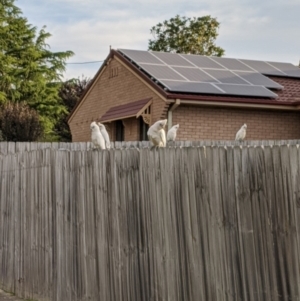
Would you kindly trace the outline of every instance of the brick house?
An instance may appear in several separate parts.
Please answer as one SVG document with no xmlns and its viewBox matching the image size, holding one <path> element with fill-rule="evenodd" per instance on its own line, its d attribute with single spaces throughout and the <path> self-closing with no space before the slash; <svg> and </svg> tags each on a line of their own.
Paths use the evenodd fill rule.
<svg viewBox="0 0 300 301">
<path fill-rule="evenodd" d="M 291 64 L 209 57 L 197 55 L 183 55 L 168 53 L 128 50 L 116 50 L 112 49 L 85 92 L 69 116 L 68 121 L 74 142 L 90 140 L 90 130 L 89 126 L 92 121 L 97 120 L 105 124 L 109 132 L 112 141 L 125 141 L 148 140 L 146 135 L 149 125 L 160 119 L 168 119 L 168 127 L 180 123 L 177 140 L 199 140 L 203 139 L 232 140 L 242 124 L 247 123 L 247 140 L 271 139 L 300 139 L 300 69 Z"/>
</svg>

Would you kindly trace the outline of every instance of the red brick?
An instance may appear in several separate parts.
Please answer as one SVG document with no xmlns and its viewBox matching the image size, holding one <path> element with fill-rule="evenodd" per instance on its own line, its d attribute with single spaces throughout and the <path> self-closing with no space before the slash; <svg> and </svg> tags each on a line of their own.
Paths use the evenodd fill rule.
<svg viewBox="0 0 300 301">
<path fill-rule="evenodd" d="M 248 126 L 246 139 L 250 140 L 271 139 L 300 139 L 300 112 L 285 111 L 260 109 L 228 109 L 217 107 L 210 107 L 190 106 L 181 104 L 173 112 L 173 124 L 180 124 L 177 136 L 177 140 L 199 140 L 204 139 L 233 140 L 237 131 L 245 122 Z M 69 122 L 72 134 L 72 141 L 90 141 L 90 130 L 89 126 L 92 121 L 99 118 L 111 107 L 135 101 L 149 97 L 152 97 L 153 103 L 151 107 L 151 113 L 152 123 L 163 118 L 167 118 L 166 113 L 169 105 L 141 80 L 115 59 L 112 60 L 97 80 L 77 109 L 73 114 Z M 299 80 L 295 79 L 280 78 L 274 77 L 273 80 L 284 86 L 284 90 L 280 91 L 276 91 L 281 101 L 290 101 L 300 94 L 300 87 Z M 125 140 L 139 140 L 139 120 L 135 118 L 124 119 L 125 129 Z M 112 141 L 115 141 L 115 122 L 106 123 Z M 109 78 L 111 68 L 118 68 L 118 76 Z"/>
</svg>

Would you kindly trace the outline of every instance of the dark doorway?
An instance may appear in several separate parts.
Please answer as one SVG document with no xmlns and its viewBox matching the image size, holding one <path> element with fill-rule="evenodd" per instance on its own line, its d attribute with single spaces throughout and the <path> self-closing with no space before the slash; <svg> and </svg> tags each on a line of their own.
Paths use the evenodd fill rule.
<svg viewBox="0 0 300 301">
<path fill-rule="evenodd" d="M 124 126 L 122 120 L 117 120 L 116 123 L 116 141 L 124 141 Z"/>
<path fill-rule="evenodd" d="M 140 141 L 148 141 L 147 130 L 148 132 L 149 126 L 149 125 L 145 123 L 142 117 L 139 118 L 140 124 Z"/>
</svg>

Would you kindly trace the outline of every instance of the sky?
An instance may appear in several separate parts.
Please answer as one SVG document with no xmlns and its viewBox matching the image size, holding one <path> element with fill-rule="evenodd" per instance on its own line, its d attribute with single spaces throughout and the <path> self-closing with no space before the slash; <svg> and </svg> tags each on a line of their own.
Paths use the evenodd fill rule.
<svg viewBox="0 0 300 301">
<path fill-rule="evenodd" d="M 46 31 L 53 35 L 46 41 L 50 46 L 50 50 L 54 52 L 71 50 L 76 54 L 68 59 L 66 71 L 63 75 L 64 80 L 75 78 L 88 78 L 92 79 L 109 53 L 110 46 L 114 49 L 124 49 L 147 50 L 149 39 L 153 39 L 150 28 L 177 15 L 184 16 L 188 18 L 199 17 L 209 15 L 219 22 L 219 35 L 215 42 L 217 46 L 222 47 L 225 51 L 224 57 L 232 58 L 287 62 L 298 65 L 300 60 L 300 0 L 212 0 L 154 0 L 150 1 L 134 0 L 127 1 L 119 0 L 102 1 L 92 0 L 16 0 L 15 5 L 21 9 L 28 22 L 40 29 L 46 25 Z"/>
</svg>

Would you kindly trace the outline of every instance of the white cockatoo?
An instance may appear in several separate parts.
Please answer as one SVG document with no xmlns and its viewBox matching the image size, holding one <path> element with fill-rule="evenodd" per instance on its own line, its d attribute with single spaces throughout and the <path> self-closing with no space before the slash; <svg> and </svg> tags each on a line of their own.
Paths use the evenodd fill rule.
<svg viewBox="0 0 300 301">
<path fill-rule="evenodd" d="M 178 124 L 176 125 L 175 125 L 172 127 L 171 128 L 168 132 L 167 135 L 167 142 L 172 141 L 174 142 L 176 138 L 178 127 L 179 129 L 179 124 Z"/>
<path fill-rule="evenodd" d="M 91 133 L 91 140 L 94 145 L 95 148 L 105 149 L 105 141 L 100 131 L 100 129 L 96 122 L 92 122 L 90 125 Z"/>
<path fill-rule="evenodd" d="M 236 136 L 235 140 L 240 142 L 244 140 L 246 136 L 246 132 L 247 126 L 245 123 L 239 130 L 236 135 Z"/>
<path fill-rule="evenodd" d="M 110 140 L 109 135 L 104 125 L 100 123 L 97 123 L 100 129 L 100 131 L 105 141 L 106 148 L 109 149 L 110 149 Z"/>
<path fill-rule="evenodd" d="M 160 120 L 156 122 L 149 128 L 147 134 L 150 142 L 151 141 L 155 147 L 165 147 L 166 145 L 166 136 L 164 128 L 165 127 L 167 123 L 167 119 L 163 119 L 165 120 Z"/>
</svg>

